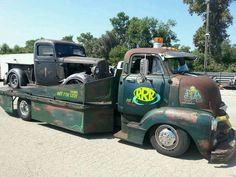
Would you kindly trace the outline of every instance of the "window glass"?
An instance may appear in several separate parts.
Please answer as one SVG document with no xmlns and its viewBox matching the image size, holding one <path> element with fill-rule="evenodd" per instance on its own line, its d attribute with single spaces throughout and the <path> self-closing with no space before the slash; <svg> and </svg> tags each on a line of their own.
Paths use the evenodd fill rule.
<svg viewBox="0 0 236 177">
<path fill-rule="evenodd" d="M 148 67 L 149 72 L 147 73 L 152 74 L 156 74 L 160 73 L 159 74 L 163 72 L 162 70 L 161 63 L 159 58 L 155 56 L 153 56 L 149 55 L 151 56 L 146 56 L 147 60 L 148 58 L 149 64 L 149 69 Z M 134 56 L 131 61 L 131 73 L 134 74 L 140 73 L 140 63 L 141 59 L 145 58 L 145 56 L 144 55 L 140 55 L 138 56 Z"/>
<path fill-rule="evenodd" d="M 38 48 L 37 55 L 40 56 L 53 56 L 54 55 L 53 48 L 51 45 L 39 45 Z"/>
<path fill-rule="evenodd" d="M 165 61 L 168 65 L 171 70 L 171 71 L 173 74 L 180 73 L 185 73 L 189 72 L 189 68 L 188 65 L 190 63 L 186 60 L 184 59 L 186 58 L 170 58 L 172 59 L 168 59 Z"/>
<path fill-rule="evenodd" d="M 56 51 L 56 53 L 58 57 L 76 56 L 85 56 L 85 52 L 84 48 L 77 45 L 65 44 L 57 44 L 55 45 Z"/>
</svg>

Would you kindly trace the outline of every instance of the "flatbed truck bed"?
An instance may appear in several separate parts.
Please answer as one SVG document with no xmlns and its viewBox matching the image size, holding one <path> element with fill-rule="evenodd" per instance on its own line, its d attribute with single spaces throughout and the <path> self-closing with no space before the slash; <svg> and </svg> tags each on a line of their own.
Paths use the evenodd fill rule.
<svg viewBox="0 0 236 177">
<path fill-rule="evenodd" d="M 27 100 L 30 104 L 30 113 L 32 119 L 44 122 L 61 127 L 75 131 L 84 134 L 88 133 L 107 132 L 112 132 L 114 128 L 114 109 L 112 89 L 113 78 L 112 77 L 90 84 L 82 84 L 59 86 L 50 86 L 52 87 L 44 86 L 31 85 L 17 89 L 13 89 L 9 87 L 0 87 L 0 104 L 6 112 L 11 113 L 14 111 L 14 101 L 17 99 L 23 100 Z M 94 87 L 94 83 L 95 83 L 98 88 L 101 82 L 112 85 L 106 89 L 95 90 L 93 93 L 87 93 L 90 89 L 90 87 Z M 19 104 L 17 104 L 17 112 L 19 109 Z"/>
</svg>

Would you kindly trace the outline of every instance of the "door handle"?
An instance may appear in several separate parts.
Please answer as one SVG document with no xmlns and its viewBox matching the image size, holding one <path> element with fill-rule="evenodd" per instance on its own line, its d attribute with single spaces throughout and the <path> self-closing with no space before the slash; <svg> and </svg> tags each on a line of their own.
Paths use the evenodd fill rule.
<svg viewBox="0 0 236 177">
<path fill-rule="evenodd" d="M 127 82 L 131 83 L 135 83 L 135 80 L 133 79 L 127 79 Z"/>
</svg>

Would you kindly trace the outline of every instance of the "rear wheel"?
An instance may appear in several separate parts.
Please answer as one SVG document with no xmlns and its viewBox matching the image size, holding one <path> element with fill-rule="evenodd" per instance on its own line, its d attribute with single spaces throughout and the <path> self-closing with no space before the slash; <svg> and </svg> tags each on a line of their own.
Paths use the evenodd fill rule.
<svg viewBox="0 0 236 177">
<path fill-rule="evenodd" d="M 174 128 L 173 126 L 167 125 L 159 125 L 161 126 L 154 127 L 150 132 L 150 141 L 152 145 L 159 153 L 170 156 L 175 157 L 179 156 L 186 152 L 189 147 L 190 143 L 190 139 L 186 132 L 178 128 Z"/>
<path fill-rule="evenodd" d="M 17 104 L 17 109 L 19 117 L 21 117 L 23 120 L 28 121 L 32 120 L 31 117 L 31 104 L 29 100 L 25 99 L 23 99 L 19 98 Z"/>
<path fill-rule="evenodd" d="M 9 82 L 8 83 L 10 87 L 15 89 L 18 88 L 19 88 L 19 78 L 17 74 L 13 73 L 12 72 L 9 76 Z"/>
</svg>

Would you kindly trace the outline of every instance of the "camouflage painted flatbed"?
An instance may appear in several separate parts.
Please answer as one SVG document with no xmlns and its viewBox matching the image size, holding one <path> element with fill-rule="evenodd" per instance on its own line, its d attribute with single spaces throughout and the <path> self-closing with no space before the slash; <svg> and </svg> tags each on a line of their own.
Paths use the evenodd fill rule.
<svg viewBox="0 0 236 177">
<path fill-rule="evenodd" d="M 14 107 L 13 103 L 15 98 L 26 99 L 30 101 L 31 105 L 31 115 L 32 119 L 41 121 L 78 132 L 83 133 L 108 132 L 113 131 L 114 125 L 114 104 L 113 100 L 114 98 L 113 87 L 114 78 L 112 77 L 90 83 L 85 84 L 81 84 L 60 86 L 44 87 L 46 86 L 32 86 L 24 87 L 20 89 L 12 89 L 8 87 L 4 87 L 0 88 L 0 104 L 6 112 L 10 113 L 14 111 Z"/>
</svg>

